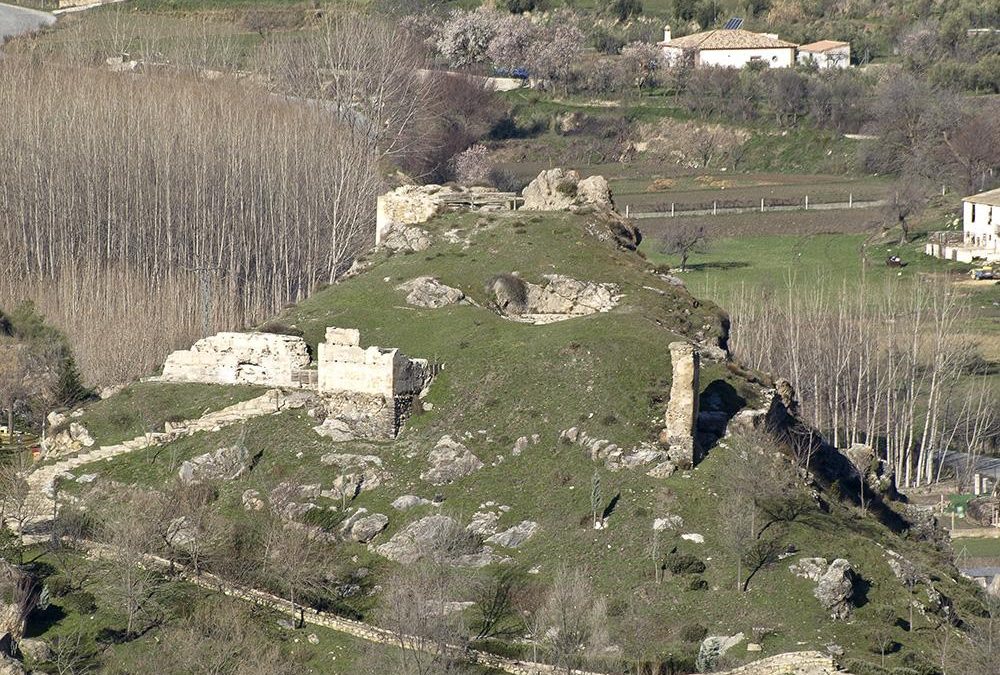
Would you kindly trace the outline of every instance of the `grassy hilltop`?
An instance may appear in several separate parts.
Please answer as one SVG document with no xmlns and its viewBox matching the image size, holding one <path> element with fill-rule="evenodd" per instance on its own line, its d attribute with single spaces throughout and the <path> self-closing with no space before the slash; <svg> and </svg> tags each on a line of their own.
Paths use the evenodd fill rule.
<svg viewBox="0 0 1000 675">
<path fill-rule="evenodd" d="M 394 443 L 333 442 L 312 432 L 316 422 L 304 409 L 253 419 L 245 425 L 197 435 L 83 468 L 100 475 L 97 485 L 113 480 L 160 490 L 174 482 L 180 461 L 243 440 L 261 459 L 246 477 L 220 485 L 215 508 L 234 522 L 247 517 L 240 498 L 247 488 L 266 492 L 282 481 L 329 486 L 340 471 L 319 462 L 330 451 L 379 455 L 392 478 L 375 490 L 363 491 L 350 505 L 389 515 L 389 528 L 374 540 L 375 546 L 418 517 L 440 512 L 465 522 L 487 502 L 510 507 L 499 519 L 500 530 L 528 519 L 540 524 L 538 532 L 517 551 L 497 548 L 525 568 L 537 568 L 529 583 L 539 594 L 562 566 L 582 568 L 607 600 L 613 641 L 628 653 L 691 664 L 703 634 L 760 636 L 765 654 L 840 644 L 849 659 L 877 661 L 869 638 L 888 612 L 907 619 L 910 593 L 887 566 L 886 547 L 914 560 L 961 614 L 975 605 L 974 594 L 964 582 L 956 582 L 948 557 L 913 537 L 898 536 L 830 493 L 819 496 L 824 509 L 813 508 L 783 527 L 782 542 L 796 554 L 758 572 L 746 593 L 735 589 L 736 557 L 726 544 L 722 510 L 733 449 L 717 445 L 697 468 L 662 479 L 648 477 L 645 468 L 609 472 L 578 445 L 560 442 L 560 431 L 573 426 L 625 448 L 656 439 L 670 386 L 669 342 L 686 338 L 711 339 L 722 332 L 722 311 L 659 279 L 639 254 L 621 250 L 590 235 L 595 216 L 560 214 L 448 215 L 427 224 L 435 244 L 419 254 L 372 254 L 363 273 L 318 292 L 278 318 L 316 346 L 328 326 L 359 328 L 363 345 L 393 346 L 444 365 L 426 400 L 430 409 L 414 415 Z M 546 325 L 509 322 L 487 308 L 485 281 L 502 272 L 516 272 L 529 282 L 551 273 L 619 285 L 624 298 L 613 311 Z M 102 444 L 137 434 L 136 411 L 149 403 L 164 420 L 192 408 L 184 393 L 197 393 L 198 406 L 220 408 L 228 402 L 209 403 L 212 390 L 231 400 L 252 396 L 230 388 L 144 383 L 90 407 L 82 419 Z M 848 558 L 868 587 L 850 621 L 831 621 L 812 594 L 813 583 L 794 576 L 787 567 L 800 557 Z M 449 485 L 434 487 L 419 479 L 429 451 L 445 433 L 463 442 L 486 466 Z M 475 303 L 435 309 L 410 308 L 396 285 L 425 274 L 464 291 Z M 757 406 L 760 388 L 723 364 L 705 361 L 701 372 L 701 388 L 726 393 L 728 406 Z M 912 631 L 891 627 L 891 639 L 903 647 L 886 658 L 889 665 L 932 660 L 935 616 L 917 614 Z M 658 551 L 676 566 L 657 584 L 650 552 L 653 519 L 674 515 L 684 520 L 682 528 L 662 533 Z M 333 555 L 347 564 L 369 566 L 380 580 L 395 567 L 359 544 L 342 543 Z M 596 471 L 610 512 L 607 530 L 592 530 L 590 493 Z M 389 503 L 407 493 L 444 502 L 398 512 Z M 377 596 L 348 600 L 351 611 L 372 618 Z M 540 442 L 513 457 L 515 439 L 539 433 Z M 728 655 L 733 662 L 751 658 L 742 644 Z M 679 538 L 682 533 L 701 534 L 704 544 Z M 67 482 L 67 490 L 82 495 L 88 488 Z M 318 507 L 342 506 L 327 499 L 315 498 Z"/>
</svg>

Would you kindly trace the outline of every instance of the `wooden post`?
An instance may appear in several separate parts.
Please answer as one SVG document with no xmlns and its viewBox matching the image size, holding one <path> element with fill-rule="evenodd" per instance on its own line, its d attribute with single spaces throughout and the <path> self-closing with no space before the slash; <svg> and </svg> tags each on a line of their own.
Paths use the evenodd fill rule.
<svg viewBox="0 0 1000 675">
<path fill-rule="evenodd" d="M 809 206 L 809 198 L 807 194 L 805 197 L 805 210 L 808 210 Z"/>
<path fill-rule="evenodd" d="M 853 193 L 849 193 L 849 209 L 852 208 L 853 208 Z"/>
<path fill-rule="evenodd" d="M 672 202 L 671 205 L 671 212 L 670 214 L 672 218 L 675 214 L 675 203 Z"/>
<path fill-rule="evenodd" d="M 625 217 L 628 218 L 630 217 L 630 205 L 626 204 L 625 211 Z"/>
<path fill-rule="evenodd" d="M 761 212 L 763 213 L 765 210 L 765 202 L 764 198 L 761 198 Z"/>
<path fill-rule="evenodd" d="M 717 215 L 717 201 L 713 201 L 713 215 Z"/>
</svg>

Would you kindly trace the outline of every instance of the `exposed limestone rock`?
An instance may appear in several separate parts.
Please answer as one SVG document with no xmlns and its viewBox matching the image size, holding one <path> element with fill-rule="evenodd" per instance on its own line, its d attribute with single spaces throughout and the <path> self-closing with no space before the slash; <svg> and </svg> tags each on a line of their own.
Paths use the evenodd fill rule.
<svg viewBox="0 0 1000 675">
<path fill-rule="evenodd" d="M 828 565 L 825 558 L 804 558 L 790 565 L 789 569 L 794 574 L 818 583 L 813 594 L 834 619 L 847 619 L 852 609 L 851 601 L 854 595 L 855 573 L 850 563 L 844 559 L 837 559 Z"/>
<path fill-rule="evenodd" d="M 581 180 L 579 173 L 574 170 L 563 170 L 561 167 L 542 171 L 523 191 L 524 203 L 521 209 L 531 211 L 557 211 L 586 206 L 608 208 L 612 207 L 613 203 L 607 181 L 600 175 Z"/>
<path fill-rule="evenodd" d="M 263 509 L 265 505 L 258 490 L 248 489 L 242 494 L 241 501 L 245 510 L 250 511 L 259 511 Z"/>
<path fill-rule="evenodd" d="M 846 619 L 850 614 L 852 607 L 850 602 L 854 594 L 854 570 L 846 559 L 837 559 L 832 562 L 824 575 L 819 581 L 814 594 L 827 611 L 836 619 Z"/>
<path fill-rule="evenodd" d="M 432 553 L 460 555 L 476 553 L 479 547 L 477 542 L 472 538 L 464 535 L 464 528 L 456 521 L 448 516 L 438 515 L 430 515 L 413 522 L 392 536 L 389 541 L 375 548 L 377 553 L 391 560 L 405 564 L 411 564 Z"/>
<path fill-rule="evenodd" d="M 384 514 L 377 513 L 360 518 L 352 523 L 350 530 L 350 538 L 356 542 L 365 543 L 370 541 L 387 527 L 389 520 Z"/>
<path fill-rule="evenodd" d="M 475 534 L 485 537 L 490 536 L 496 533 L 500 514 L 492 511 L 485 512 L 480 511 L 475 513 L 466 529 Z"/>
<path fill-rule="evenodd" d="M 370 490 L 378 487 L 389 478 L 389 474 L 384 470 L 381 458 L 373 455 L 327 453 L 320 458 L 321 464 L 337 466 L 343 473 L 335 478 L 330 489 L 321 491 L 321 496 L 337 500 L 349 500 L 354 498 L 363 490 Z"/>
<path fill-rule="evenodd" d="M 608 209 L 613 208 L 613 204 L 611 192 L 608 181 L 602 176 L 595 175 L 578 181 L 576 198 L 577 202 L 587 205 L 591 205 Z"/>
<path fill-rule="evenodd" d="M 614 284 L 579 281 L 563 275 L 552 274 L 543 276 L 548 282 L 541 286 L 528 283 L 527 314 L 536 314 L 586 315 L 601 312 L 608 312 L 616 306 L 620 298 L 618 286 Z"/>
<path fill-rule="evenodd" d="M 678 530 L 683 527 L 683 520 L 681 516 L 672 514 L 659 518 L 653 520 L 653 531 Z"/>
<path fill-rule="evenodd" d="M 406 302 L 411 305 L 424 308 L 438 308 L 462 302 L 465 298 L 465 293 L 456 288 L 450 287 L 429 276 L 420 276 L 395 287 L 399 290 L 407 293 Z"/>
<path fill-rule="evenodd" d="M 494 212 L 514 209 L 516 195 L 485 187 L 467 187 L 432 185 L 405 185 L 378 197 L 376 216 L 376 247 L 381 245 L 398 250 L 424 250 L 430 242 L 422 248 L 413 248 L 411 243 L 407 242 L 402 249 L 395 247 L 400 243 L 399 234 L 417 229 L 410 226 L 426 222 L 442 212 L 452 210 L 483 211 Z M 402 239 L 409 240 L 411 236 L 404 234 Z"/>
<path fill-rule="evenodd" d="M 431 239 L 429 233 L 421 228 L 411 227 L 396 227 L 386 232 L 381 241 L 381 245 L 390 250 L 396 252 L 418 252 L 423 251 L 430 247 L 431 243 Z"/>
<path fill-rule="evenodd" d="M 205 481 L 220 480 L 226 481 L 235 479 L 241 476 L 249 469 L 250 459 L 248 450 L 240 445 L 213 451 L 183 462 L 178 473 L 180 480 L 186 484 L 193 484 Z"/>
<path fill-rule="evenodd" d="M 165 535 L 165 539 L 168 545 L 183 550 L 188 550 L 193 542 L 197 541 L 199 534 L 199 530 L 190 520 L 182 516 L 169 521 Z"/>
<path fill-rule="evenodd" d="M 198 340 L 189 350 L 175 351 L 166 358 L 160 381 L 258 385 L 290 387 L 295 385 L 293 372 L 307 367 L 310 362 L 308 347 L 301 337 L 268 333 L 246 333 L 224 332 Z"/>
<path fill-rule="evenodd" d="M 430 467 L 420 475 L 421 479 L 436 485 L 443 485 L 470 474 L 481 468 L 485 465 L 461 443 L 446 435 L 441 438 L 429 454 Z"/>
<path fill-rule="evenodd" d="M 30 659 L 32 663 L 39 664 L 49 660 L 52 654 L 51 648 L 45 640 L 37 638 L 27 638 L 21 640 L 18 645 L 19 651 L 25 656 Z"/>
<path fill-rule="evenodd" d="M 883 459 L 879 455 L 871 446 L 857 443 L 841 452 L 847 456 L 867 485 L 875 491 L 892 495 L 897 491 L 894 479 L 894 471 L 891 465 Z"/>
<path fill-rule="evenodd" d="M 661 443 L 669 448 L 668 453 L 672 461 L 683 467 L 693 466 L 698 459 L 695 437 L 697 431 L 699 384 L 699 355 L 691 344 L 684 342 L 674 342 L 669 345 L 672 365 L 672 376 L 670 396 L 665 417 L 665 426 L 660 436 Z"/>
<path fill-rule="evenodd" d="M 615 471 L 638 468 L 652 464 L 658 465 L 648 473 L 654 477 L 668 477 L 676 468 L 670 463 L 666 452 L 648 443 L 643 443 L 628 450 L 623 449 L 607 440 L 590 437 L 586 432 L 574 426 L 560 433 L 560 441 L 579 445 L 587 451 L 592 461 L 602 461 L 608 470 Z"/>
<path fill-rule="evenodd" d="M 837 675 L 844 672 L 836 666 L 832 657 L 815 651 L 808 652 L 797 652 L 781 654 L 765 658 L 717 675 Z"/>
<path fill-rule="evenodd" d="M 419 506 L 430 505 L 434 502 L 414 495 L 402 495 L 394 500 L 391 505 L 396 510 L 404 511 Z"/>
<path fill-rule="evenodd" d="M 6 655 L 0 655 L 0 675 L 25 675 L 25 671 L 23 665 L 18 661 Z"/>
<path fill-rule="evenodd" d="M 522 522 L 502 532 L 497 533 L 487 538 L 485 542 L 509 548 L 518 548 L 535 534 L 539 527 L 538 523 L 531 521 L 522 521 Z"/>
<path fill-rule="evenodd" d="M 95 443 L 88 430 L 82 425 L 74 421 L 69 424 L 68 428 L 50 436 L 43 440 L 42 445 L 43 452 L 46 457 L 58 457 L 79 452 L 85 448 L 91 448 Z M 65 415 L 50 415 L 49 422 L 56 421 L 56 426 L 65 423 L 66 419 Z"/>
</svg>

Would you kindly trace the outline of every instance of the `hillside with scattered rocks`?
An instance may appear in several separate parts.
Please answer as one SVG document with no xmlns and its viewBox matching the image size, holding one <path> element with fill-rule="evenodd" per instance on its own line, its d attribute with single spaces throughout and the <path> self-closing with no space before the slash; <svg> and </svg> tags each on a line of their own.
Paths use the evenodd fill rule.
<svg viewBox="0 0 1000 675">
<path fill-rule="evenodd" d="M 145 439 L 70 465 L 42 462 L 69 510 L 109 498 L 131 485 L 164 495 L 175 485 L 210 487 L 212 517 L 244 524 L 267 515 L 324 541 L 341 581 L 309 600 L 327 610 L 375 623 L 398 570 L 433 560 L 472 580 L 509 568 L 524 574 L 520 594 L 540 596 L 567 569 L 578 571 L 606 602 L 608 644 L 586 664 L 595 671 L 620 672 L 623 664 L 669 664 L 670 672 L 707 672 L 789 652 L 806 652 L 815 674 L 882 662 L 915 668 L 937 659 L 932 630 L 976 611 L 978 594 L 957 572 L 927 519 L 863 477 L 847 456 L 815 439 L 797 420 L 794 390 L 767 374 L 749 372 L 727 358 L 728 318 L 720 308 L 691 296 L 679 279 L 662 275 L 614 235 L 618 223 L 597 199 L 554 187 L 533 198 L 541 208 L 570 210 L 445 213 L 408 228 L 396 245 L 380 247 L 356 263 L 349 277 L 287 310 L 266 327 L 298 356 L 286 394 L 263 394 L 243 384 L 212 385 L 162 381 L 139 382 L 74 414 L 62 442 L 59 457 L 76 457 L 139 435 Z M 362 423 L 343 421 L 344 400 L 310 388 L 306 374 L 318 355 L 355 346 L 326 342 L 329 328 L 357 329 L 365 360 L 391 349 L 428 365 L 422 390 L 398 399 L 396 437 L 367 435 Z M 138 416 L 124 414 L 157 396 L 180 400 L 192 386 L 266 402 L 269 395 L 290 397 L 235 417 L 172 415 L 168 404 L 158 406 L 159 427 L 136 430 Z M 695 364 L 686 373 L 690 435 L 687 459 L 676 454 L 668 407 L 685 397 L 674 375 L 682 352 Z M 167 550 L 189 559 L 207 524 L 180 515 L 172 520 Z M 527 622 L 511 633 L 480 640 L 480 647 L 531 658 L 532 639 Z M 871 636 L 891 613 L 890 629 L 888 655 L 873 651 Z M 265 383 L 260 365 L 232 356 L 245 382 Z M 445 599 L 456 611 L 475 614 L 475 599 L 465 590 Z M 537 611 L 539 601 L 525 597 L 523 612 Z"/>
</svg>

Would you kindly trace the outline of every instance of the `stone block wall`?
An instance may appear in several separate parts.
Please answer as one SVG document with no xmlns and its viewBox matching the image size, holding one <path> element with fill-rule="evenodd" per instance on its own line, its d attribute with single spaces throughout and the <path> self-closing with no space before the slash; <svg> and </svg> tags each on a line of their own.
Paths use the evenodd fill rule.
<svg viewBox="0 0 1000 675">
<path fill-rule="evenodd" d="M 375 346 L 364 349 L 360 347 L 360 336 L 358 330 L 331 328 L 327 329 L 325 342 L 318 346 L 318 388 L 321 393 L 352 393 L 381 396 L 387 399 L 419 393 L 427 380 L 428 366 L 426 360 L 410 359 L 396 349 L 385 349 Z"/>
<path fill-rule="evenodd" d="M 175 351 L 166 358 L 160 380 L 174 382 L 189 382 L 294 387 L 293 372 L 309 365 L 310 359 L 308 348 L 304 340 L 294 336 L 265 333 L 246 333 L 224 332 L 197 341 L 189 350 Z"/>
<path fill-rule="evenodd" d="M 695 438 L 697 429 L 698 411 L 700 357 L 694 346 L 686 342 L 674 342 L 669 345 L 672 367 L 672 378 L 670 396 L 665 416 L 665 427 L 661 433 L 661 444 L 668 446 L 668 453 L 671 459 L 680 466 L 693 466 L 699 459 Z"/>
</svg>

